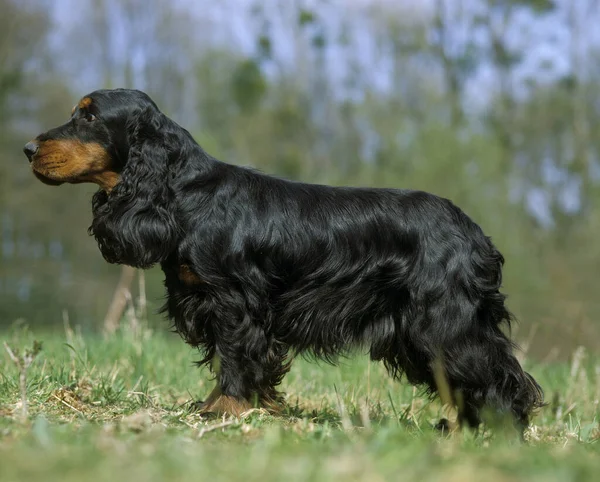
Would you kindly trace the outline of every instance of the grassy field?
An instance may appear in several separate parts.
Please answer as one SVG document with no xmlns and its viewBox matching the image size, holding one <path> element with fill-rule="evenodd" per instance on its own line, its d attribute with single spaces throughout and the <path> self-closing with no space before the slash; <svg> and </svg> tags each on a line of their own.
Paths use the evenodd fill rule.
<svg viewBox="0 0 600 482">
<path fill-rule="evenodd" d="M 99 337 L 83 337 L 68 329 L 62 336 L 34 334 L 18 329 L 1 337 L 22 355 L 35 339 L 43 342 L 43 348 L 27 372 L 28 419 L 23 420 L 18 369 L 3 346 L 0 358 L 0 481 L 5 482 L 21 480 L 67 481 L 167 481 L 189 480 L 232 481 L 307 481 L 314 480 L 377 481 L 383 480 L 454 481 L 575 481 L 600 479 L 600 431 L 599 427 L 600 361 L 578 350 L 570 363 L 551 366 L 526 364 L 545 389 L 549 405 L 537 415 L 523 445 L 513 434 L 486 429 L 477 434 L 463 433 L 441 436 L 431 425 L 446 413 L 437 401 L 431 402 L 408 385 L 390 380 L 383 367 L 360 356 L 336 367 L 297 360 L 282 387 L 287 393 L 291 413 L 276 418 L 256 410 L 242 419 L 205 420 L 185 409 L 188 401 L 202 398 L 213 386 L 208 372 L 191 367 L 198 355 L 173 334 L 126 329 L 109 340 Z"/>
</svg>

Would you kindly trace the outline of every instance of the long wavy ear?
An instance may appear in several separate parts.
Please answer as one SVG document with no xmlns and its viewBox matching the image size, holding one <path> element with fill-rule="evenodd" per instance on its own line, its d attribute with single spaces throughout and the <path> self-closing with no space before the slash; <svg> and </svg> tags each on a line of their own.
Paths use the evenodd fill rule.
<svg viewBox="0 0 600 482">
<path fill-rule="evenodd" d="M 149 107 L 133 114 L 127 123 L 127 135 L 129 147 L 128 159 L 122 172 L 120 181 L 109 194 L 101 190 L 94 195 L 92 205 L 94 218 L 89 231 L 96 239 L 103 256 L 108 262 L 128 265 L 140 268 L 147 268 L 165 259 L 177 247 L 178 229 L 173 213 L 173 193 L 169 185 L 175 159 L 171 159 L 179 150 L 174 146 L 170 146 L 168 141 L 173 142 L 173 135 L 167 136 L 163 129 L 167 118 L 154 108 Z"/>
</svg>

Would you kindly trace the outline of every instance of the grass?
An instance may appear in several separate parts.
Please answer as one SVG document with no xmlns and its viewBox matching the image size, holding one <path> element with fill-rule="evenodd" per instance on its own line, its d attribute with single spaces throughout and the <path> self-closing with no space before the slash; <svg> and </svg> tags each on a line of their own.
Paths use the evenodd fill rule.
<svg viewBox="0 0 600 482">
<path fill-rule="evenodd" d="M 241 419 L 205 420 L 187 410 L 187 402 L 204 397 L 213 386 L 208 372 L 191 367 L 198 355 L 172 333 L 125 329 L 108 339 L 98 336 L 82 336 L 68 329 L 64 335 L 43 335 L 15 329 L 4 337 L 10 347 L 23 353 L 35 340 L 43 341 L 43 348 L 27 371 L 28 417 L 22 420 L 19 369 L 7 353 L 0 354 L 0 480 L 5 482 L 21 480 L 68 481 L 158 481 L 167 480 L 280 481 L 342 480 L 347 481 L 412 480 L 427 481 L 564 481 L 597 480 L 600 469 L 600 430 L 599 425 L 600 361 L 578 350 L 569 363 L 546 366 L 527 364 L 545 390 L 549 404 L 536 417 L 523 445 L 512 434 L 486 429 L 475 435 L 467 432 L 442 436 L 431 425 L 446 413 L 437 401 L 430 401 L 408 385 L 390 380 L 382 366 L 359 356 L 336 367 L 297 360 L 283 385 L 291 408 L 285 416 L 273 417 L 258 410 Z"/>
</svg>

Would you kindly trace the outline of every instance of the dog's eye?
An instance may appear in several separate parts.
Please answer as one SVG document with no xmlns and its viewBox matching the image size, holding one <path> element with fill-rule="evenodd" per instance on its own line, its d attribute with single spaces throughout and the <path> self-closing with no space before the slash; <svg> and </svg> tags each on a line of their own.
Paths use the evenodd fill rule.
<svg viewBox="0 0 600 482">
<path fill-rule="evenodd" d="M 96 120 L 96 116 L 95 115 L 90 113 L 86 113 L 85 116 L 85 120 L 89 122 L 92 122 Z"/>
</svg>

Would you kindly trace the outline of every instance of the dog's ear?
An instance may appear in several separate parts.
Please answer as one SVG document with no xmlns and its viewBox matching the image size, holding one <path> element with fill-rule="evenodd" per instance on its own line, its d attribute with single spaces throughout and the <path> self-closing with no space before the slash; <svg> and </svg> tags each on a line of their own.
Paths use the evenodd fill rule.
<svg viewBox="0 0 600 482">
<path fill-rule="evenodd" d="M 110 192 L 98 191 L 93 198 L 93 221 L 89 231 L 96 239 L 103 256 L 108 262 L 128 265 L 140 268 L 147 268 L 165 259 L 176 247 L 178 236 L 178 228 L 173 211 L 173 193 L 170 187 L 170 183 L 178 150 L 176 146 L 172 146 L 168 143 L 177 142 L 173 135 L 167 135 L 164 129 L 167 118 L 154 107 L 150 106 L 130 114 L 127 124 L 128 159 L 121 173 L 121 180 Z"/>
</svg>

